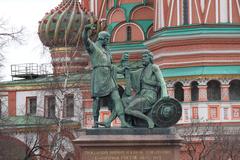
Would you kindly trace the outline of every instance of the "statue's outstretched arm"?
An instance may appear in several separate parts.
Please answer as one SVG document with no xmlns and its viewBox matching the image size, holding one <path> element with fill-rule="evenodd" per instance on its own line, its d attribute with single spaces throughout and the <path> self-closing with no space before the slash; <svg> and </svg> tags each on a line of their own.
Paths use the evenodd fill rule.
<svg viewBox="0 0 240 160">
<path fill-rule="evenodd" d="M 130 75 L 130 71 L 129 64 L 128 59 L 129 61 L 129 56 L 127 52 L 125 52 L 122 57 L 121 62 L 122 68 L 120 68 L 119 67 L 118 72 L 124 74 L 126 80 L 126 84 L 125 93 L 127 96 L 131 96 L 131 91 L 132 85 Z"/>
<path fill-rule="evenodd" d="M 89 52 L 87 53 L 92 54 L 93 52 L 94 44 L 93 46 L 94 42 L 89 38 L 89 31 L 93 29 L 94 29 L 94 25 L 90 24 L 88 25 L 86 25 L 84 29 L 82 37 L 83 39 L 83 43 L 85 47 L 85 49 Z"/>
<path fill-rule="evenodd" d="M 113 67 L 116 73 L 120 74 L 124 74 L 124 67 L 121 65 L 116 65 L 112 64 Z"/>
<path fill-rule="evenodd" d="M 155 75 L 157 80 L 160 84 L 161 89 L 162 93 L 162 95 L 161 93 L 162 97 L 164 97 L 168 96 L 166 84 L 161 71 L 159 67 L 155 65 L 153 67 L 153 71 Z"/>
<path fill-rule="evenodd" d="M 128 53 L 126 52 L 124 53 L 123 54 L 121 60 L 120 65 L 116 66 L 116 71 L 118 74 L 122 74 L 125 75 L 126 74 L 126 70 L 129 70 L 128 55 Z"/>
</svg>

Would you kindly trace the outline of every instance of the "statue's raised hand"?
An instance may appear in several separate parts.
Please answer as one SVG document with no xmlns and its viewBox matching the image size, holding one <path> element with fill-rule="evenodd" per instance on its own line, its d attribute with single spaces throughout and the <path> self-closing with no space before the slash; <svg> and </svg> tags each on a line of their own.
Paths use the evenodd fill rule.
<svg viewBox="0 0 240 160">
<path fill-rule="evenodd" d="M 128 61 L 129 58 L 129 54 L 126 52 L 125 52 L 122 57 L 123 62 L 124 61 Z"/>
<path fill-rule="evenodd" d="M 129 55 L 126 51 L 122 56 L 121 61 L 122 65 L 127 69 L 129 69 L 128 58 L 129 60 Z"/>
<path fill-rule="evenodd" d="M 95 30 L 96 29 L 96 25 L 94 24 L 87 24 L 86 26 L 85 24 L 85 29 L 88 30 Z"/>
</svg>

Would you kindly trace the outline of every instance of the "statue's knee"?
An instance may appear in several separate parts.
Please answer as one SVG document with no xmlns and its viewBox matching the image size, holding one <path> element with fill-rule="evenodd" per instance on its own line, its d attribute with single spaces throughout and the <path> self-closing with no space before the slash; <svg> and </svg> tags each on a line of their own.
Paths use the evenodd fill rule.
<svg viewBox="0 0 240 160">
<path fill-rule="evenodd" d="M 125 112 L 128 113 L 130 113 L 132 110 L 133 112 L 134 106 L 129 105 L 126 109 L 125 107 Z"/>
<path fill-rule="evenodd" d="M 125 112 L 128 113 L 129 113 L 129 108 L 125 108 Z"/>
<path fill-rule="evenodd" d="M 120 100 L 121 99 L 118 91 L 116 90 L 114 90 L 111 94 L 111 98 L 115 100 Z"/>
</svg>

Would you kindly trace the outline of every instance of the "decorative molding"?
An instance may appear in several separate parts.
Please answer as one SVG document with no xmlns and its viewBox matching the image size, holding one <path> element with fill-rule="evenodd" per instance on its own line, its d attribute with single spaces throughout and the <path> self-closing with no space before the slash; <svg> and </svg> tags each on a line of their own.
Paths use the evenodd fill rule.
<svg viewBox="0 0 240 160">
<path fill-rule="evenodd" d="M 184 87 L 190 87 L 192 82 L 196 81 L 197 82 L 199 86 L 207 86 L 207 83 L 211 80 L 216 80 L 220 82 L 222 86 L 228 86 L 232 80 L 234 80 L 237 78 L 222 78 L 222 76 L 218 78 L 216 77 L 188 77 L 189 78 L 185 77 L 176 77 L 176 79 L 171 79 L 165 78 L 166 84 L 168 88 L 174 88 L 175 83 L 180 82 L 182 83 Z M 240 78 L 239 79 L 240 81 Z"/>
<path fill-rule="evenodd" d="M 218 79 L 222 85 L 228 85 L 232 79 L 226 78 L 222 78 Z"/>
</svg>

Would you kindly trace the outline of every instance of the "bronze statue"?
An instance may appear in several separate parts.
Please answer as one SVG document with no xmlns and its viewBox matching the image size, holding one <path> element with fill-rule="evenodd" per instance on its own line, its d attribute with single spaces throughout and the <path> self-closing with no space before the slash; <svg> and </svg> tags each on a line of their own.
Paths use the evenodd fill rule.
<svg viewBox="0 0 240 160">
<path fill-rule="evenodd" d="M 177 123 L 180 118 L 182 114 L 182 110 L 181 105 L 178 101 L 173 98 L 170 98 L 167 93 L 166 85 L 161 72 L 158 66 L 153 63 L 153 55 L 149 52 L 144 52 L 142 61 L 144 66 L 137 69 L 130 68 L 128 60 L 128 53 L 123 53 L 122 60 L 120 66 L 113 66 L 115 73 L 119 73 L 124 75 L 126 80 L 125 90 L 122 96 L 123 103 L 125 107 L 125 111 L 128 122 L 134 127 L 146 127 L 150 128 L 159 127 L 169 127 Z M 108 126 L 117 116 L 116 112 L 113 110 L 111 115 L 108 120 L 100 124 L 104 126 Z M 136 94 L 132 95 L 132 90 L 135 90 Z"/>
<path fill-rule="evenodd" d="M 98 34 L 97 42 L 93 42 L 89 37 L 89 33 L 88 32 L 95 29 L 94 25 L 89 24 L 91 25 L 86 25 L 83 34 L 83 41 L 86 49 L 90 57 L 93 69 L 91 81 L 91 87 L 93 102 L 93 113 L 94 123 L 93 127 L 97 128 L 99 123 L 98 120 L 99 116 L 100 104 L 100 99 L 104 97 L 109 96 L 112 101 L 114 105 L 112 108 L 113 115 L 109 118 L 118 116 L 121 122 L 121 127 L 131 127 L 125 120 L 125 115 L 124 110 L 120 96 L 118 91 L 118 87 L 114 75 L 114 67 L 112 64 L 112 59 L 111 55 L 109 51 L 106 47 L 110 39 L 110 35 L 107 31 L 103 31 Z M 111 123 L 112 120 L 102 124 L 106 127 L 110 127 Z"/>
</svg>

